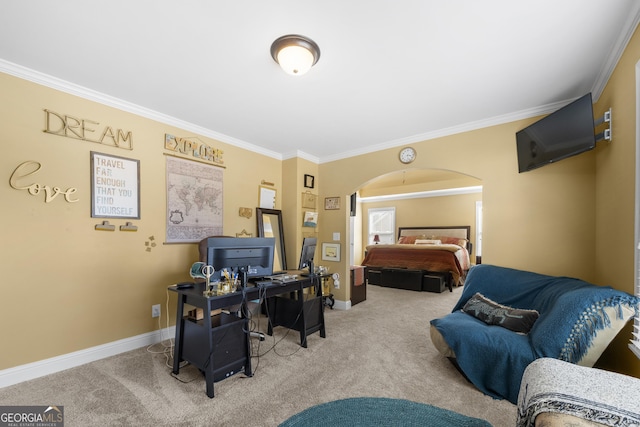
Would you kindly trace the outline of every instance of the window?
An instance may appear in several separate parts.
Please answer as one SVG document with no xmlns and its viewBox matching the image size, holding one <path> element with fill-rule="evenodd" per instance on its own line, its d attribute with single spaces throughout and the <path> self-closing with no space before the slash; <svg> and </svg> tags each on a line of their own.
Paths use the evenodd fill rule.
<svg viewBox="0 0 640 427">
<path fill-rule="evenodd" d="M 388 208 L 372 208 L 368 209 L 368 244 L 374 244 L 374 237 L 378 235 L 380 244 L 390 244 L 395 243 L 395 207 L 390 207 Z"/>
</svg>

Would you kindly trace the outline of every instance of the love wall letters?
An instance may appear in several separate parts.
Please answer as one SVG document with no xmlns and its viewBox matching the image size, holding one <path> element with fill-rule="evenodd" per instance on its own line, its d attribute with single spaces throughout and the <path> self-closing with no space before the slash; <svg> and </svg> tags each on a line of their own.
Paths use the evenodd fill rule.
<svg viewBox="0 0 640 427">
<path fill-rule="evenodd" d="M 15 169 L 10 178 L 10 185 L 13 189 L 20 190 L 26 190 L 31 196 L 36 196 L 43 192 L 45 197 L 45 203 L 48 203 L 52 201 L 59 195 L 63 195 L 65 200 L 70 203 L 74 203 L 79 200 L 75 198 L 72 198 L 78 189 L 73 187 L 63 190 L 56 186 L 52 187 L 38 183 L 33 182 L 33 177 L 29 182 L 29 184 L 21 184 L 20 181 L 24 181 L 36 174 L 41 169 L 42 165 L 36 161 L 26 161 L 21 164 Z"/>
</svg>

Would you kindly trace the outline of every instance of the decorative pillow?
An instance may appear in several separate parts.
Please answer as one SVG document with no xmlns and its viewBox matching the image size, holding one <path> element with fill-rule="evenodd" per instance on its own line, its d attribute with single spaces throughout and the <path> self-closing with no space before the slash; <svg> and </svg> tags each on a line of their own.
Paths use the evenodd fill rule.
<svg viewBox="0 0 640 427">
<path fill-rule="evenodd" d="M 466 247 L 467 245 L 468 240 L 463 238 L 444 236 L 439 236 L 434 238 L 441 240 L 442 244 L 455 244 L 462 247 Z"/>
<path fill-rule="evenodd" d="M 538 310 L 517 309 L 502 305 L 486 297 L 479 293 L 475 293 L 461 309 L 466 313 L 481 320 L 490 325 L 495 325 L 504 327 L 515 332 L 528 333 L 539 316 Z"/>
<path fill-rule="evenodd" d="M 401 236 L 398 241 L 398 244 L 415 244 L 415 241 L 420 238 L 422 237 L 418 236 Z"/>
<path fill-rule="evenodd" d="M 416 245 L 425 244 L 435 245 L 439 245 L 443 243 L 439 240 L 427 239 L 416 239 L 415 242 Z"/>
</svg>

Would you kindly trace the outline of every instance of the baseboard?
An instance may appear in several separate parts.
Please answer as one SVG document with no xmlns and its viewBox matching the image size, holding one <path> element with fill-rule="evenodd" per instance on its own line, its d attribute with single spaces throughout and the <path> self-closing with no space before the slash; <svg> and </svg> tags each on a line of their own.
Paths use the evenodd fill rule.
<svg viewBox="0 0 640 427">
<path fill-rule="evenodd" d="M 0 388 L 5 387 L 40 377 L 58 372 L 108 357 L 150 345 L 155 344 L 167 339 L 175 337 L 175 326 L 97 346 L 67 354 L 23 365 L 18 366 L 0 371 Z"/>
<path fill-rule="evenodd" d="M 351 301 L 349 300 L 347 301 L 335 300 L 333 308 L 336 309 L 343 310 L 347 310 L 351 308 Z"/>
</svg>

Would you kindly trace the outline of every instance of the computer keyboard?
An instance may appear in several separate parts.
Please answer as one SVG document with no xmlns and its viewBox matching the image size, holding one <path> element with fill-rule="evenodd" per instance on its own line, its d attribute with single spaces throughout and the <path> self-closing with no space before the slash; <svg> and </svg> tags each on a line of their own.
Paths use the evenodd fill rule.
<svg viewBox="0 0 640 427">
<path fill-rule="evenodd" d="M 275 283 L 285 283 L 297 280 L 297 275 L 293 274 L 277 274 L 279 275 L 266 276 L 265 279 Z"/>
</svg>

